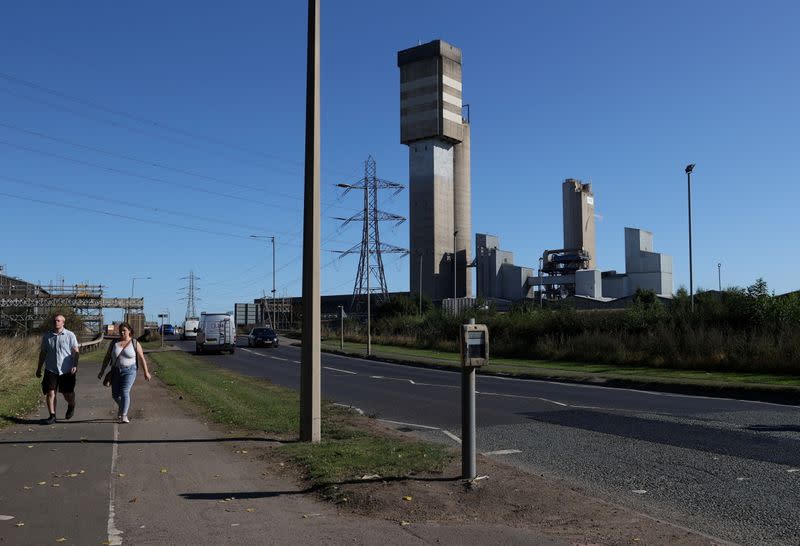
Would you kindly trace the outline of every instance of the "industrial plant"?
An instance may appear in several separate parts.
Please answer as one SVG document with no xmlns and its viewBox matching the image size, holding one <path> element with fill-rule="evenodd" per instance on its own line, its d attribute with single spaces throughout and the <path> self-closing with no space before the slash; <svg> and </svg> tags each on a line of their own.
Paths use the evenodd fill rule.
<svg viewBox="0 0 800 546">
<path fill-rule="evenodd" d="M 672 297 L 672 257 L 654 252 L 652 232 L 625 227 L 625 273 L 598 270 L 595 228 L 595 198 L 591 184 L 570 177 L 562 182 L 563 242 L 559 248 L 544 249 L 537 268 L 515 265 L 513 253 L 500 249 L 499 236 L 478 233 L 475 237 L 475 258 L 470 258 L 471 216 L 470 128 L 468 110 L 462 101 L 462 50 L 441 40 L 434 41 L 397 52 L 397 63 L 400 69 L 400 141 L 409 148 L 409 227 L 410 253 L 409 284 L 411 292 L 424 294 L 434 301 L 455 309 L 473 301 L 471 268 L 475 268 L 477 297 L 485 300 L 512 302 L 528 299 L 554 301 L 569 297 L 605 302 L 630 296 L 638 290 L 649 290 L 662 297 Z"/>
</svg>

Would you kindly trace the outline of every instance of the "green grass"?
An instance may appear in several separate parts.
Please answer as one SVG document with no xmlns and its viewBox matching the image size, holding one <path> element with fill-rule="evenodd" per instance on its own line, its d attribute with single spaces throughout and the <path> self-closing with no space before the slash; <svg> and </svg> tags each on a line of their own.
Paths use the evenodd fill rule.
<svg viewBox="0 0 800 546">
<path fill-rule="evenodd" d="M 296 438 L 299 425 L 299 394 L 295 391 L 275 385 L 267 381 L 244 376 L 219 368 L 189 354 L 176 351 L 153 353 L 148 355 L 160 379 L 195 405 L 213 421 L 237 428 L 277 435 L 285 439 Z M 286 444 L 279 449 L 303 468 L 313 486 L 320 487 L 369 474 L 378 474 L 383 477 L 404 477 L 415 474 L 441 471 L 450 458 L 446 449 L 441 446 L 370 433 L 360 425 L 365 418 L 354 415 L 340 408 L 323 404 L 322 440 L 319 444 L 303 443 Z"/>
<path fill-rule="evenodd" d="M 587 363 L 503 358 L 491 358 L 489 364 L 483 371 L 490 373 L 546 377 L 582 378 L 597 377 L 611 379 L 625 379 L 630 381 L 705 384 L 724 384 L 738 386 L 773 386 L 800 387 L 800 376 L 749 372 L 688 370 L 639 366 L 596 364 Z M 376 356 L 455 368 L 459 367 L 460 358 L 458 353 L 377 344 L 372 343 L 372 353 Z M 344 342 L 344 351 L 351 354 L 366 355 L 366 346 L 361 343 Z M 339 340 L 324 340 L 323 349 L 339 351 Z"/>
<path fill-rule="evenodd" d="M 297 393 L 262 380 L 242 376 L 219 368 L 184 352 L 171 351 L 147 354 L 149 360 L 155 364 L 158 377 L 168 386 L 184 395 L 187 399 L 197 404 L 212 420 L 224 424 L 245 429 L 284 435 L 296 431 L 299 420 L 299 399 Z"/>
</svg>

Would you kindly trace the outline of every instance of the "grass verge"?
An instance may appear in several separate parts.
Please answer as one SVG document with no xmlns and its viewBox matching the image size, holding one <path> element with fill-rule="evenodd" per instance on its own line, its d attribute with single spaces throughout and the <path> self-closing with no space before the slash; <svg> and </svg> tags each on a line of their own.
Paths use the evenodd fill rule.
<svg viewBox="0 0 800 546">
<path fill-rule="evenodd" d="M 793 375 L 745 372 L 688 370 L 637 366 L 599 364 L 503 358 L 492 358 L 488 367 L 482 371 L 486 373 L 503 374 L 531 377 L 540 377 L 574 379 L 621 379 L 632 382 L 645 383 L 665 383 L 710 386 L 759 387 L 779 387 L 800 388 L 800 377 Z M 372 352 L 375 357 L 443 367 L 459 368 L 459 353 L 376 344 L 372 343 Z M 365 344 L 345 342 L 343 352 L 351 355 L 366 356 Z M 338 340 L 325 340 L 322 345 L 324 350 L 342 352 Z"/>
<path fill-rule="evenodd" d="M 13 423 L 15 418 L 22 418 L 35 408 L 39 402 L 41 394 L 40 385 L 41 380 L 35 377 L 36 361 L 38 355 L 39 343 L 38 338 L 0 338 L 0 428 Z"/>
<path fill-rule="evenodd" d="M 420 442 L 377 432 L 369 419 L 328 404 L 323 404 L 322 441 L 318 444 L 292 443 L 281 446 L 280 451 L 303 468 L 312 486 L 323 489 L 328 486 L 364 476 L 377 474 L 384 478 L 401 478 L 419 474 L 440 472 L 451 458 L 447 449 L 442 446 Z M 222 369 L 184 352 L 173 351 L 148 354 L 158 376 L 167 386 L 195 405 L 212 421 L 234 427 L 278 436 L 282 439 L 294 439 L 297 435 L 300 413 L 299 395 L 296 391 L 275 385 L 268 381 L 244 376 Z"/>
</svg>

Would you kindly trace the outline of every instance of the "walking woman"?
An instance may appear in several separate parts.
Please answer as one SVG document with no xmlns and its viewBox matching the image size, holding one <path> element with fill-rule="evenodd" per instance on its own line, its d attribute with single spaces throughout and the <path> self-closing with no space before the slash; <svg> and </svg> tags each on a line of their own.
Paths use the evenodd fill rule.
<svg viewBox="0 0 800 546">
<path fill-rule="evenodd" d="M 130 404 L 130 392 L 136 377 L 139 364 L 143 367 L 145 380 L 150 381 L 151 377 L 146 360 L 140 345 L 133 337 L 133 330 L 129 323 L 124 322 L 119 325 L 120 340 L 112 343 L 104 359 L 98 378 L 102 380 L 104 371 L 107 365 L 111 363 L 111 378 L 112 396 L 118 405 L 118 418 L 121 423 L 129 423 L 128 412 Z"/>
</svg>

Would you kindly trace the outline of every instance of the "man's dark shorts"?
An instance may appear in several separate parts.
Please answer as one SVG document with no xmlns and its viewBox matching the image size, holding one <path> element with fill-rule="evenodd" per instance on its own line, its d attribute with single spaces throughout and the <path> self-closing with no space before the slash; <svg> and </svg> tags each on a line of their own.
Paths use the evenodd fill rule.
<svg viewBox="0 0 800 546">
<path fill-rule="evenodd" d="M 59 375 L 47 370 L 45 370 L 42 382 L 42 390 L 43 394 L 47 394 L 48 391 L 57 390 L 62 393 L 65 394 L 73 393 L 74 391 L 76 380 L 76 374 L 66 373 L 68 374 Z"/>
</svg>

